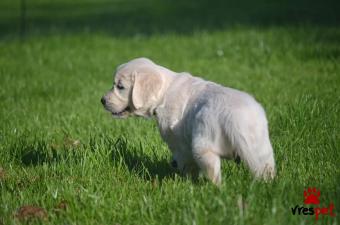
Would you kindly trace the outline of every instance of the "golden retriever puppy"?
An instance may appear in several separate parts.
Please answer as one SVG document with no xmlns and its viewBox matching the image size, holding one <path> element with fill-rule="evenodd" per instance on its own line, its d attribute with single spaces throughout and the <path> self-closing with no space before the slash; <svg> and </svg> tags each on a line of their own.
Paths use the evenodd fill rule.
<svg viewBox="0 0 340 225">
<path fill-rule="evenodd" d="M 253 97 L 246 93 L 195 77 L 187 73 L 176 73 L 145 58 L 137 58 L 118 67 L 115 75 L 113 88 L 102 97 L 101 101 L 105 108 L 115 117 L 124 118 L 130 115 L 135 115 L 147 117 L 156 117 L 161 136 L 168 145 L 173 155 L 172 165 L 185 174 L 194 174 L 201 171 L 209 180 L 218 185 L 221 183 L 221 158 L 234 159 L 239 158 L 245 162 L 256 177 L 271 178 L 275 177 L 275 166 L 273 150 L 269 138 L 266 115 L 262 107 Z"/>
</svg>

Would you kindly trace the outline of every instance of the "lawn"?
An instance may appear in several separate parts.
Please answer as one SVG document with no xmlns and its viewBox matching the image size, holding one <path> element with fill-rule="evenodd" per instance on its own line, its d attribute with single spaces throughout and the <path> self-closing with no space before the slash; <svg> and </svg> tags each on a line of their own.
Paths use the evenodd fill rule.
<svg viewBox="0 0 340 225">
<path fill-rule="evenodd" d="M 207 1 L 102 1 L 28 1 L 26 30 L 23 38 L 19 38 L 19 4 L 13 1 L 6 0 L 0 3 L 0 224 L 36 223 L 41 224 L 252 224 L 340 224 L 340 35 L 338 10 L 340 5 L 332 1 L 318 3 L 306 1 L 292 1 L 272 3 L 264 0 L 257 4 L 247 1 L 223 3 L 219 1 L 212 5 Z M 112 76 L 117 65 L 142 55 L 175 71 L 185 71 L 215 82 L 251 93 L 265 108 L 269 122 L 270 136 L 274 150 L 278 176 L 271 182 L 256 181 L 244 164 L 238 165 L 230 161 L 223 161 L 223 182 L 220 189 L 203 179 L 196 181 L 180 176 L 169 165 L 171 155 L 165 143 L 161 139 L 154 119 L 130 118 L 126 120 L 115 120 L 101 107 L 100 98 L 112 86 Z M 336 217 L 322 216 L 315 222 L 315 215 L 293 215 L 292 210 L 295 206 L 316 207 L 327 207 L 334 202 Z M 320 204 L 316 206 L 304 204 L 304 190 L 313 186 L 320 190 Z M 29 219 L 20 208 L 27 205 L 43 208 L 39 213 Z"/>
</svg>

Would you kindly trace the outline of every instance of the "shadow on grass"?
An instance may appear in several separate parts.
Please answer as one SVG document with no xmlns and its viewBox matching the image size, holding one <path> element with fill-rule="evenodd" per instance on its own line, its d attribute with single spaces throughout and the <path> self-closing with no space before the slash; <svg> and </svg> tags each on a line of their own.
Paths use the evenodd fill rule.
<svg viewBox="0 0 340 225">
<path fill-rule="evenodd" d="M 175 176 L 175 172 L 171 167 L 167 160 L 156 155 L 144 154 L 145 146 L 130 146 L 124 137 L 120 137 L 116 139 L 112 139 L 108 137 L 95 137 L 90 139 L 89 145 L 74 145 L 75 141 L 67 137 L 63 139 L 62 143 L 57 144 L 49 143 L 46 140 L 36 139 L 30 141 L 24 137 L 18 139 L 10 148 L 10 150 L 12 157 L 16 162 L 25 166 L 38 166 L 43 164 L 66 163 L 76 163 L 82 160 L 85 156 L 84 152 L 89 151 L 93 151 L 93 157 L 100 161 L 107 160 L 113 161 L 114 167 L 119 167 L 124 166 L 131 172 L 136 174 L 143 179 L 150 180 L 159 179 L 160 181 L 166 178 L 172 178 Z M 97 141 L 101 138 L 100 143 Z"/>
<path fill-rule="evenodd" d="M 60 144 L 60 145 L 48 143 L 47 141 L 40 139 L 34 139 L 33 141 L 29 141 L 24 137 L 20 138 L 11 146 L 9 151 L 12 153 L 12 157 L 19 163 L 25 166 L 36 166 L 44 164 L 49 164 L 58 163 L 64 161 L 72 160 L 72 162 L 78 162 L 81 158 L 81 151 L 72 151 L 80 147 L 79 145 L 77 146 L 71 144 L 69 140 L 64 138 L 64 143 Z"/>
<path fill-rule="evenodd" d="M 308 24 L 323 26 L 335 26 L 340 24 L 340 1 L 332 0 L 319 1 L 313 0 L 281 0 L 275 1 L 261 0 L 257 1 L 247 0 L 189 0 L 185 1 L 177 0 L 164 0 L 160 1 L 152 0 L 137 1 L 133 0 L 119 1 L 98 0 L 74 1 L 59 0 L 57 1 L 27 1 L 26 24 L 27 33 L 35 33 L 42 35 L 51 33 L 64 34 L 80 32 L 104 32 L 116 36 L 147 35 L 158 33 L 178 33 L 185 34 L 200 30 L 212 31 L 226 28 L 236 25 L 243 25 L 260 27 Z M 0 4 L 0 37 L 12 34 L 18 34 L 20 26 L 20 10 L 19 1 L 6 1 Z"/>
<path fill-rule="evenodd" d="M 160 158 L 155 155 L 151 157 L 146 154 L 143 154 L 143 146 L 141 145 L 137 147 L 132 147 L 128 146 L 127 140 L 123 137 L 119 137 L 113 145 L 113 150 L 111 151 L 111 155 L 113 162 L 115 166 L 119 166 L 123 165 L 127 167 L 127 169 L 136 174 L 142 178 L 146 180 L 150 180 L 159 179 L 160 181 L 166 178 L 174 178 L 175 172 L 171 167 L 168 161 L 165 159 Z"/>
<path fill-rule="evenodd" d="M 40 165 L 44 163 L 54 162 L 59 161 L 59 156 L 58 158 L 56 152 L 51 152 L 51 154 L 48 154 L 48 150 L 47 152 L 48 147 L 46 142 L 41 140 L 30 143 L 24 139 L 18 139 L 15 144 L 11 146 L 9 151 L 13 154 L 13 158 L 18 162 L 26 166 L 35 166 Z"/>
</svg>

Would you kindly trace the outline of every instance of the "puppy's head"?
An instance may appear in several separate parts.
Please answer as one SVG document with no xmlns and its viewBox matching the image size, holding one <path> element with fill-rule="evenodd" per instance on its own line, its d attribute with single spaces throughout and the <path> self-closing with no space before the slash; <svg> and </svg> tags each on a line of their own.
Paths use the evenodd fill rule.
<svg viewBox="0 0 340 225">
<path fill-rule="evenodd" d="M 101 101 L 106 110 L 112 113 L 114 117 L 124 118 L 130 115 L 151 116 L 154 108 L 156 107 L 160 100 L 162 93 L 163 80 L 161 75 L 157 69 L 157 65 L 152 62 L 152 61 L 145 58 L 138 58 L 121 65 L 118 67 L 114 77 L 114 83 L 112 89 L 102 97 Z"/>
</svg>

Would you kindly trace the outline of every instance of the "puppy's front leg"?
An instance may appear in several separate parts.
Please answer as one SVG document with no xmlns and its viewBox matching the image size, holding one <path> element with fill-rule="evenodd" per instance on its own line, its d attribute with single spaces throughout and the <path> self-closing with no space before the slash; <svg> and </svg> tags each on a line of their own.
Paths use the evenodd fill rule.
<svg viewBox="0 0 340 225">
<path fill-rule="evenodd" d="M 201 149 L 197 150 L 197 148 L 194 152 L 194 158 L 199 167 L 205 176 L 215 184 L 219 186 L 221 183 L 221 161 L 219 156 L 214 153 L 211 149 Z"/>
</svg>

